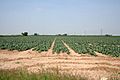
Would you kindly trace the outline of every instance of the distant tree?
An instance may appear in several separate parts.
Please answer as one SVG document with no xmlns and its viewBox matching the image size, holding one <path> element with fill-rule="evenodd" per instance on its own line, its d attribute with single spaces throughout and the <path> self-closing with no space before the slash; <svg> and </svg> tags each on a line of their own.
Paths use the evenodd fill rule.
<svg viewBox="0 0 120 80">
<path fill-rule="evenodd" d="M 104 35 L 108 37 L 112 36 L 113 35 L 106 34 Z"/>
<path fill-rule="evenodd" d="M 20 34 L 24 35 L 22 36 L 28 36 L 28 32 L 24 32 Z"/>
<path fill-rule="evenodd" d="M 67 36 L 67 34 L 63 34 L 63 36 Z"/>
<path fill-rule="evenodd" d="M 34 36 L 40 35 L 38 33 L 34 33 Z"/>
<path fill-rule="evenodd" d="M 61 34 L 58 34 L 58 36 L 61 36 Z"/>
</svg>

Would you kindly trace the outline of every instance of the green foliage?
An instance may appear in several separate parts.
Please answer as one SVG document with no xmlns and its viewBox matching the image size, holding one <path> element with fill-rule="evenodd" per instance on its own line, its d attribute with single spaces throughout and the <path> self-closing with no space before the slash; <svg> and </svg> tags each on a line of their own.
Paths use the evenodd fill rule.
<svg viewBox="0 0 120 80">
<path fill-rule="evenodd" d="M 90 37 L 86 36 L 87 37 L 63 37 L 64 41 L 74 50 L 76 51 L 74 52 L 80 53 L 78 54 L 85 53 L 83 54 L 88 53 L 92 55 L 96 55 L 95 52 L 96 51 L 104 54 L 109 55 L 116 57 L 119 57 L 120 55 L 120 37 L 96 37 L 98 36 L 94 37 Z"/>
<path fill-rule="evenodd" d="M 71 53 L 69 51 L 62 42 L 60 38 L 58 37 L 57 37 L 53 50 L 53 51 L 57 53 L 64 52 L 62 53 L 66 52 L 67 54 Z"/>
<path fill-rule="evenodd" d="M 28 73 L 27 71 L 23 70 L 0 70 L 0 80 L 89 80 L 87 78 L 79 76 L 75 76 L 66 74 L 65 75 L 63 74 L 59 74 L 47 72 L 42 73 L 44 72 L 36 73 Z"/>
<path fill-rule="evenodd" d="M 22 51 L 30 49 L 36 50 L 40 52 L 42 51 L 46 51 L 50 48 L 52 43 L 55 38 L 56 37 L 55 46 L 54 44 L 53 52 L 57 52 L 58 53 L 63 52 L 67 52 L 69 54 L 70 52 L 69 51 L 64 45 L 61 40 L 62 40 L 71 48 L 76 52 L 80 54 L 83 53 L 81 54 L 85 53 L 84 54 L 88 53 L 95 56 L 95 51 L 98 52 L 102 53 L 106 55 L 110 55 L 116 57 L 120 57 L 120 37 L 108 36 L 110 37 L 101 36 L 97 37 L 97 36 L 92 37 L 94 36 L 89 37 L 88 36 L 84 37 L 86 36 L 81 37 L 83 36 L 26 36 L 28 37 L 24 36 L 3 36 L 5 37 L 0 37 L 0 49 L 17 50 Z"/>
<path fill-rule="evenodd" d="M 30 49 L 36 50 L 40 52 L 43 51 L 47 51 L 50 47 L 54 39 L 54 37 L 44 36 L 32 36 L 24 37 L 26 36 L 22 36 L 20 37 L 0 37 L 0 49 L 16 50 L 22 51 Z"/>
<path fill-rule="evenodd" d="M 38 33 L 34 33 L 34 36 L 38 36 L 39 34 Z"/>
<path fill-rule="evenodd" d="M 22 36 L 28 36 L 28 32 L 24 32 L 20 34 L 24 35 Z"/>
</svg>

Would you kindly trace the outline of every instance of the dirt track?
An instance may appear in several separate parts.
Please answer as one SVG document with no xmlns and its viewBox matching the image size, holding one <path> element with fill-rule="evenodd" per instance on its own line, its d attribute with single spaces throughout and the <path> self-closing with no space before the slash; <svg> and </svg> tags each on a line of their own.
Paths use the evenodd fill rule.
<svg viewBox="0 0 120 80">
<path fill-rule="evenodd" d="M 115 77 L 119 77 L 120 79 L 120 58 L 114 58 L 109 56 L 105 56 L 99 53 L 97 57 L 88 55 L 89 54 L 83 55 L 77 54 L 73 52 L 74 51 L 69 49 L 71 48 L 68 48 L 72 54 L 68 55 L 66 53 L 54 54 L 50 54 L 53 52 L 50 50 L 47 51 L 49 52 L 45 52 L 39 53 L 35 51 L 29 50 L 20 52 L 16 51 L 0 50 L 0 69 L 11 69 L 22 68 L 20 67 L 25 68 L 29 71 L 36 72 L 42 69 L 48 70 L 57 69 L 58 69 L 60 73 L 64 72 L 65 73 L 76 75 L 78 74 L 79 75 L 86 76 L 91 80 L 100 80 L 102 78 L 108 78 L 112 76 Z M 68 47 L 70 46 L 65 46 Z M 65 43 L 64 45 L 66 45 Z"/>
</svg>

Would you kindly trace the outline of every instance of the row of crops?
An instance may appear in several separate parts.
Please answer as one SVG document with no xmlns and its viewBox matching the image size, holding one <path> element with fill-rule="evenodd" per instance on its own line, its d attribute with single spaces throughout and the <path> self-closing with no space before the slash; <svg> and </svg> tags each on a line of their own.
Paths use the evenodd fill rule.
<svg viewBox="0 0 120 80">
<path fill-rule="evenodd" d="M 0 37 L 0 49 L 16 50 L 22 51 L 30 49 L 36 50 L 40 52 L 43 51 L 47 51 L 50 47 L 54 39 L 54 37 L 44 36 L 38 36 L 40 37 L 36 36 L 20 36 L 18 37 Z"/>
<path fill-rule="evenodd" d="M 30 49 L 35 50 L 39 52 L 46 51 L 48 51 L 48 48 L 49 50 L 55 38 L 55 36 L 20 36 L 18 37 L 0 37 L 0 49 L 14 50 L 23 51 L 28 50 Z M 53 49 L 53 53 L 62 53 L 66 52 L 69 53 L 69 50 L 65 47 L 60 38 L 57 38 L 55 41 L 54 47 Z"/>
<path fill-rule="evenodd" d="M 120 55 L 120 37 L 63 37 L 63 40 L 76 52 L 80 54 L 83 53 L 85 54 L 88 53 L 92 55 L 96 55 L 95 52 L 99 52 L 105 54 L 106 55 L 110 55 L 115 57 L 119 57 Z"/>
<path fill-rule="evenodd" d="M 53 52 L 60 53 L 64 53 L 65 51 L 68 55 L 70 53 L 67 47 L 65 47 L 60 37 L 56 39 L 55 42 L 53 50 Z"/>
<path fill-rule="evenodd" d="M 0 49 L 15 50 L 17 50 L 22 51 L 30 49 L 35 50 L 40 52 L 43 51 L 47 51 L 51 46 L 51 45 L 55 38 L 56 37 L 55 44 L 54 43 L 53 53 L 58 53 L 65 52 L 69 54 L 70 53 L 68 49 L 66 48 L 62 42 L 62 40 L 71 48 L 76 52 L 80 54 L 83 53 L 81 54 L 85 54 L 87 53 L 92 55 L 96 55 L 95 52 L 99 52 L 104 54 L 113 56 L 115 57 L 119 57 L 120 55 L 120 37 L 96 37 L 98 36 L 94 37 L 86 36 L 87 37 L 83 36 L 84 37 L 77 36 L 17 36 L 19 37 L 15 36 L 17 37 L 0 37 Z"/>
</svg>

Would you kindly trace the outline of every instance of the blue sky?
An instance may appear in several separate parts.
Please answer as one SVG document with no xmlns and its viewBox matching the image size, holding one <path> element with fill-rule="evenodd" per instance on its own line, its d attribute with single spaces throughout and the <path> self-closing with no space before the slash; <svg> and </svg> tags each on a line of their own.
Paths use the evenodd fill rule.
<svg viewBox="0 0 120 80">
<path fill-rule="evenodd" d="M 103 34 L 116 34 L 120 35 L 120 0 L 0 0 L 0 34 L 19 34 L 22 32 L 27 31 L 31 34 L 34 34 L 32 33 L 36 32 L 40 34 L 56 34 L 60 33 L 77 34 L 100 34 L 100 32 L 101 28 L 103 30 Z"/>
</svg>

